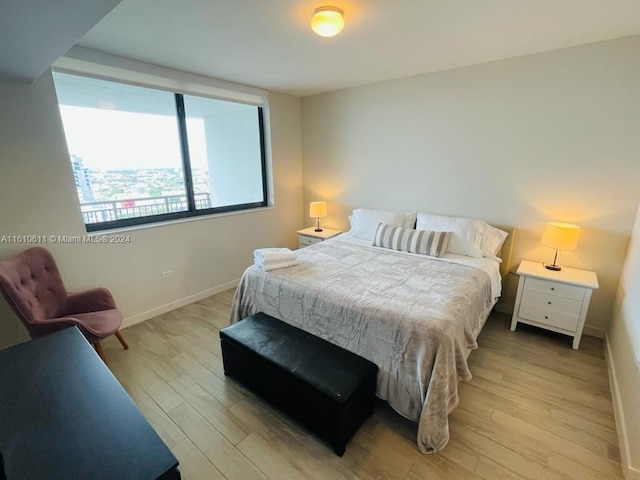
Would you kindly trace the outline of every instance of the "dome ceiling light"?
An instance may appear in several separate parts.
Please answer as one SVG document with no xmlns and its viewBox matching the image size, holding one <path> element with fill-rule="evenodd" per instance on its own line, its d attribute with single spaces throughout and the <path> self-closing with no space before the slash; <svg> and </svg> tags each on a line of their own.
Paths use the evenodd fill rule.
<svg viewBox="0 0 640 480">
<path fill-rule="evenodd" d="M 336 7 L 324 6 L 316 9 L 311 21 L 311 26 L 314 32 L 323 37 L 331 37 L 336 35 L 342 31 L 344 27 L 344 22 L 343 11 Z"/>
</svg>

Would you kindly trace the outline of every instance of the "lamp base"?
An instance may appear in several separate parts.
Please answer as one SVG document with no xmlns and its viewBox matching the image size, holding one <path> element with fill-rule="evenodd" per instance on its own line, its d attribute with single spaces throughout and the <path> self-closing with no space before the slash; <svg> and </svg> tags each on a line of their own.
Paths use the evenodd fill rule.
<svg viewBox="0 0 640 480">
<path fill-rule="evenodd" d="M 317 228 L 313 230 L 316 232 L 321 232 L 324 230 L 321 228 Z"/>
<path fill-rule="evenodd" d="M 550 265 L 548 264 L 544 264 L 545 268 L 554 271 L 561 271 L 562 269 L 562 267 L 558 265 L 554 264 Z"/>
</svg>

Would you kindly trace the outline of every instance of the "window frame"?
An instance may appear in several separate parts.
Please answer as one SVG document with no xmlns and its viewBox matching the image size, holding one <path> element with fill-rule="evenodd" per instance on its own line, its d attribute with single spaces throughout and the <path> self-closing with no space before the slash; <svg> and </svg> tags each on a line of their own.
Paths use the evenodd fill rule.
<svg viewBox="0 0 640 480">
<path fill-rule="evenodd" d="M 194 185 L 190 158 L 189 154 L 188 137 L 184 104 L 184 95 L 195 95 L 189 92 L 179 92 L 151 86 L 138 84 L 75 72 L 69 72 L 62 70 L 57 70 L 69 75 L 83 76 L 100 80 L 162 91 L 168 91 L 174 95 L 176 110 L 176 118 L 178 125 L 178 132 L 187 206 L 187 210 L 180 212 L 173 212 L 100 222 L 90 223 L 84 223 L 84 212 L 80 212 L 87 233 L 128 228 L 143 225 L 163 223 L 194 217 L 208 216 L 217 214 L 254 209 L 269 206 L 269 185 L 268 178 L 264 110 L 264 106 L 249 104 L 257 109 L 260 152 L 260 160 L 262 195 L 261 201 L 252 202 L 201 209 L 196 209 Z M 198 93 L 196 96 L 229 102 L 243 104 L 244 102 Z"/>
</svg>

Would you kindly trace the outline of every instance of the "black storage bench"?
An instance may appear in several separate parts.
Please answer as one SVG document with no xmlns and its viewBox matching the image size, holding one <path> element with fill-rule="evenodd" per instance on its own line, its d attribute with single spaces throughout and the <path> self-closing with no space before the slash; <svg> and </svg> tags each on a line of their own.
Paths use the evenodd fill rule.
<svg viewBox="0 0 640 480">
<path fill-rule="evenodd" d="M 235 378 L 260 395 L 283 410 L 333 446 L 335 453 L 341 457 L 344 453 L 346 444 L 364 421 L 373 413 L 378 368 L 374 363 L 331 343 L 263 313 L 258 313 L 220 330 L 220 336 L 225 374 Z"/>
</svg>

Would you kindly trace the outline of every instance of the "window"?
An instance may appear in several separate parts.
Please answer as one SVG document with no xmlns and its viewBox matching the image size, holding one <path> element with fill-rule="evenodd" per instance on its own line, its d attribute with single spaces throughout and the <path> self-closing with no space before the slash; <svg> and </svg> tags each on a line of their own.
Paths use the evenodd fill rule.
<svg viewBox="0 0 640 480">
<path fill-rule="evenodd" d="M 261 107 L 229 101 L 184 94 L 55 72 L 54 80 L 77 191 L 87 232 L 206 214 L 267 206 L 264 130 Z"/>
</svg>

